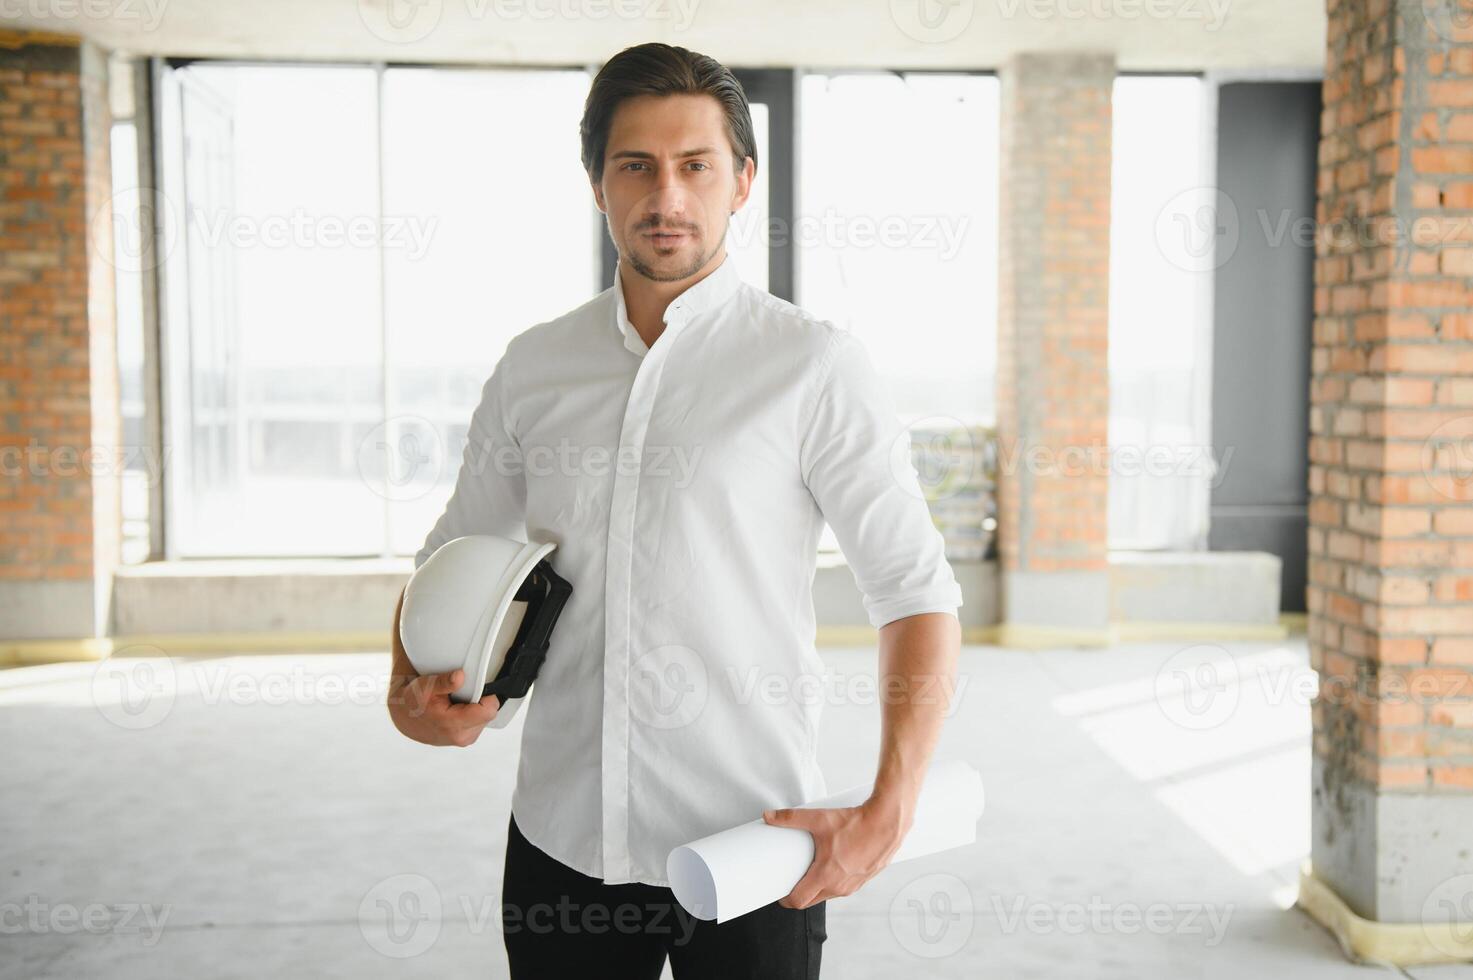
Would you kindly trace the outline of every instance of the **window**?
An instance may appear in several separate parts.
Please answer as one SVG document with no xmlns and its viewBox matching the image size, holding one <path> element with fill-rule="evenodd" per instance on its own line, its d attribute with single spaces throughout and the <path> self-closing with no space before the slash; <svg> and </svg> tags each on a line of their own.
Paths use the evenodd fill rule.
<svg viewBox="0 0 1473 980">
<path fill-rule="evenodd" d="M 394 554 L 414 554 L 444 507 L 460 464 L 468 421 L 483 384 L 511 337 L 536 324 L 560 316 L 598 291 L 598 239 L 608 237 L 580 162 L 577 125 L 591 79 L 579 71 L 498 71 L 402 68 L 384 74 L 385 213 L 393 220 L 428 219 L 419 236 L 385 250 L 387 420 L 383 435 L 390 455 L 369 457 L 388 462 L 386 494 L 394 505 L 389 544 Z"/>
<path fill-rule="evenodd" d="M 996 77 L 972 74 L 918 73 L 807 74 L 801 82 L 798 219 L 792 230 L 798 253 L 798 302 L 815 314 L 853 331 L 865 344 L 880 374 L 889 384 L 901 419 L 911 430 L 913 458 L 950 559 L 982 559 L 994 524 L 984 466 L 986 435 L 977 429 L 995 421 L 998 237 L 999 89 Z M 836 561 L 841 553 L 831 529 L 826 527 L 820 542 L 821 561 Z"/>
<path fill-rule="evenodd" d="M 798 302 L 816 315 L 847 327 L 862 339 L 894 393 L 899 412 L 907 422 L 944 415 L 966 424 L 990 424 L 995 416 L 999 121 L 998 83 L 995 77 L 969 74 L 807 74 L 802 81 L 799 143 Z"/>
<path fill-rule="evenodd" d="M 1109 547 L 1116 549 L 1199 549 L 1205 547 L 1211 472 L 1209 419 L 1211 287 L 1215 197 L 1207 159 L 1203 83 L 1196 77 L 1147 76 L 1117 78 L 1113 99 L 1109 344 L 1110 403 L 1109 440 L 1113 460 L 1109 489 Z"/>
<path fill-rule="evenodd" d="M 110 131 L 110 154 L 113 188 L 110 204 L 113 236 L 111 263 L 115 277 L 119 403 L 125 466 L 120 475 L 121 562 L 132 565 L 147 560 L 151 549 L 150 533 L 153 492 L 160 470 L 150 431 L 146 397 L 147 378 L 144 328 L 143 274 L 148 265 L 141 222 L 150 213 L 139 187 L 139 151 L 136 124 L 132 118 L 115 119 Z"/>
<path fill-rule="evenodd" d="M 577 125 L 589 79 L 583 71 L 521 71 L 190 63 L 164 75 L 165 192 L 184 231 L 165 269 L 167 412 L 172 442 L 168 557 L 412 554 L 450 494 L 479 390 L 511 336 L 596 291 L 598 222 L 579 161 Z"/>
</svg>

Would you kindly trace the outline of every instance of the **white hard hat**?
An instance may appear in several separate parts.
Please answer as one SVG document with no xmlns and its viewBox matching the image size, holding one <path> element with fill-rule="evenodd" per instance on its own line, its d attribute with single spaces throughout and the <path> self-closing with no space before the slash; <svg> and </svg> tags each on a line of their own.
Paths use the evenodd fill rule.
<svg viewBox="0 0 1473 980">
<path fill-rule="evenodd" d="M 546 557 L 557 547 L 551 543 L 526 543 L 496 535 L 476 534 L 451 539 L 436 550 L 410 575 L 400 614 L 400 639 L 411 663 L 419 674 L 441 674 L 464 668 L 464 683 L 450 696 L 454 702 L 470 703 L 495 694 L 501 706 L 490 727 L 502 728 L 512 719 L 532 684 L 546 654 L 552 629 L 571 591 L 571 585 L 555 573 Z"/>
</svg>

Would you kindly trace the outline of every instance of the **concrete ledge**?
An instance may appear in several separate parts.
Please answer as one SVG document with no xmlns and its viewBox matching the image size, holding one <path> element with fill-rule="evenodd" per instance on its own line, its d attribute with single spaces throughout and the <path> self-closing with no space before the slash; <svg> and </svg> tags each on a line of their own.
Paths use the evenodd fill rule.
<svg viewBox="0 0 1473 980">
<path fill-rule="evenodd" d="M 1121 622 L 1112 624 L 1114 640 L 1123 642 L 1186 641 L 1273 641 L 1285 639 L 1293 632 L 1293 623 L 1285 616 L 1281 616 L 1275 623 L 1205 622 L 1201 623 L 1164 621 L 1156 622 Z"/>
<path fill-rule="evenodd" d="M 397 598 L 413 569 L 412 559 L 392 559 L 190 561 L 149 563 L 120 569 L 115 577 L 112 632 L 116 637 L 149 638 L 220 634 L 243 636 L 362 633 L 376 629 L 386 644 Z"/>
<path fill-rule="evenodd" d="M 27 641 L 72 641 L 77 637 L 97 636 L 96 587 L 92 578 L 78 580 L 0 580 L 0 637 L 0 642 L 23 639 Z"/>
<path fill-rule="evenodd" d="M 411 560 L 321 560 L 158 562 L 119 570 L 114 586 L 113 634 L 119 638 L 158 637 L 223 634 L 263 637 L 271 633 L 318 634 L 361 633 L 380 624 L 385 643 L 397 598 L 414 567 Z M 814 600 L 816 619 L 825 627 L 855 627 L 872 632 L 851 570 L 845 564 L 825 564 L 815 569 Z M 953 569 L 963 590 L 964 606 L 958 611 L 964 628 L 988 627 L 997 621 L 995 564 L 990 562 L 953 562 Z"/>
<path fill-rule="evenodd" d="M 1467 923 L 1382 923 L 1360 918 L 1329 886 L 1314 875 L 1311 865 L 1307 861 L 1301 868 L 1297 906 L 1334 934 L 1347 957 L 1354 961 L 1395 966 L 1408 966 L 1473 961 L 1473 931 Z"/>
<path fill-rule="evenodd" d="M 1110 596 L 1110 621 L 1117 623 L 1234 623 L 1276 627 L 1280 610 L 1282 561 L 1269 552 L 1246 551 L 1242 552 L 1112 552 L 1109 556 Z"/>
<path fill-rule="evenodd" d="M 90 583 L 69 583 L 59 592 L 43 583 L 0 584 L 0 609 L 20 613 L 25 630 L 0 639 L 0 665 L 100 659 L 133 646 L 153 647 L 166 653 L 387 650 L 393 607 L 414 563 L 403 559 L 300 559 L 159 562 L 121 568 L 115 576 L 109 637 L 87 638 Z M 1278 560 L 1255 552 L 1111 556 L 1110 585 L 1128 615 L 1097 628 L 1047 624 L 1000 624 L 1000 578 L 995 562 L 952 561 L 966 603 L 959 611 L 965 643 L 1023 648 L 1102 647 L 1122 641 L 1278 640 L 1303 627 L 1303 616 L 1259 609 L 1254 619 L 1242 615 L 1248 607 L 1232 592 L 1247 576 L 1256 594 L 1277 595 L 1277 584 L 1265 574 Z M 814 600 L 820 646 L 873 646 L 878 634 L 869 624 L 851 571 L 845 564 L 822 560 L 815 572 Z M 1168 606 L 1172 615 L 1144 615 Z M 1184 618 L 1193 609 L 1203 618 Z"/>
</svg>

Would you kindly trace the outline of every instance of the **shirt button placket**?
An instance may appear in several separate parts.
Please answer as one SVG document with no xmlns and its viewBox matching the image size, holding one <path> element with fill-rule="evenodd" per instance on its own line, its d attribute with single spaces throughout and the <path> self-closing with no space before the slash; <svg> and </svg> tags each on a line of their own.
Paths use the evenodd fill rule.
<svg viewBox="0 0 1473 980">
<path fill-rule="evenodd" d="M 635 375 L 622 423 L 612 489 L 606 565 L 604 678 L 602 724 L 602 825 L 603 877 L 616 883 L 630 880 L 631 866 L 629 847 L 629 740 L 630 730 L 629 681 L 633 642 L 631 614 L 636 507 L 644 445 L 664 362 L 673 337 L 662 335 L 643 357 Z M 676 332 L 679 307 L 672 307 L 665 334 Z"/>
</svg>

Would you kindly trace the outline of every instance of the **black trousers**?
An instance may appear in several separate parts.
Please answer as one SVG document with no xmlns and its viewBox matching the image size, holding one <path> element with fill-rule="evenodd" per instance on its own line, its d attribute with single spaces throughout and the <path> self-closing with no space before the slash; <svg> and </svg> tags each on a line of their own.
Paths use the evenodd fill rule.
<svg viewBox="0 0 1473 980">
<path fill-rule="evenodd" d="M 638 883 L 609 884 L 563 865 L 526 840 L 512 818 L 509 822 L 503 885 L 502 924 L 512 980 L 577 980 L 581 978 L 659 980 L 667 954 L 675 980 L 818 980 L 821 948 L 826 936 L 825 901 L 800 911 L 773 903 L 724 923 L 696 920 L 679 905 L 670 888 Z"/>
</svg>

